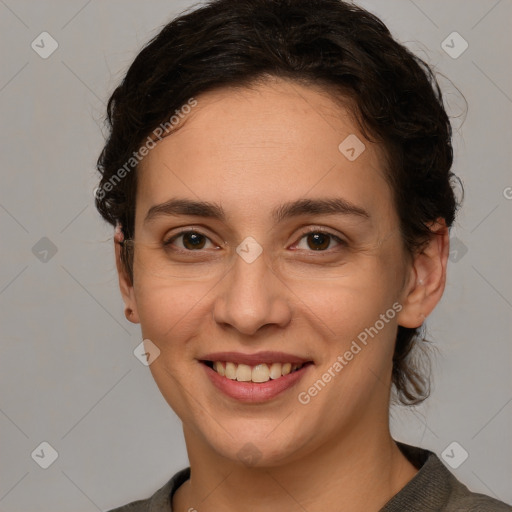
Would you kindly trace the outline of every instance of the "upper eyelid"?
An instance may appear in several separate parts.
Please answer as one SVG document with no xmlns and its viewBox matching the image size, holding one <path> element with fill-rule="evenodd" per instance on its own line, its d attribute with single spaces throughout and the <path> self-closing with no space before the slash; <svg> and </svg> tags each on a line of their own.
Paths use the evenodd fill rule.
<svg viewBox="0 0 512 512">
<path fill-rule="evenodd" d="M 302 232 L 297 241 L 294 245 L 298 244 L 304 237 L 312 233 L 320 233 L 325 234 L 331 237 L 336 240 L 340 245 L 347 246 L 348 242 L 341 236 L 337 235 L 326 229 L 322 228 L 314 228 Z M 323 252 L 329 252 L 328 251 L 320 251 Z"/>
<path fill-rule="evenodd" d="M 196 228 L 183 228 L 178 231 L 178 232 L 173 234 L 169 236 L 164 237 L 163 244 L 167 244 L 179 237 L 185 234 L 190 233 L 195 233 L 205 237 L 213 243 L 211 239 L 211 237 L 204 233 L 200 230 Z"/>
</svg>

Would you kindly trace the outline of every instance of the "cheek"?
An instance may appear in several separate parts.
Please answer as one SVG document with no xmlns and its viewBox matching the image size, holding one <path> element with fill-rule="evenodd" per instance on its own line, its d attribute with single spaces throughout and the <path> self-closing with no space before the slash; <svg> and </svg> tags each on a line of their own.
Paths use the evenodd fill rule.
<svg viewBox="0 0 512 512">
<path fill-rule="evenodd" d="M 392 258 L 369 257 L 356 263 L 347 266 L 343 276 L 335 279 L 314 281 L 314 280 L 290 283 L 290 287 L 299 301 L 313 313 L 336 333 L 343 333 L 351 326 L 367 326 L 374 323 L 380 315 L 386 312 L 398 298 L 401 281 L 401 273 Z"/>
<path fill-rule="evenodd" d="M 156 280 L 147 279 L 146 281 L 140 280 L 135 289 L 135 294 L 143 338 L 152 340 L 160 351 L 159 356 L 149 367 L 154 380 L 168 404 L 185 422 L 191 415 L 192 404 L 188 401 L 190 396 L 198 396 L 202 393 L 196 381 L 189 376 L 196 374 L 198 362 L 194 359 L 193 344 L 198 334 L 208 332 L 203 326 L 211 315 L 211 306 L 207 307 L 207 293 L 210 288 L 202 283 L 175 283 L 163 285 Z"/>
<path fill-rule="evenodd" d="M 352 362 L 357 360 L 364 365 L 386 366 L 392 355 L 396 333 L 396 317 L 401 306 L 397 301 L 393 302 L 392 296 L 384 288 L 360 286 L 342 287 L 341 285 L 323 294 L 312 294 L 302 300 L 308 307 L 303 309 L 301 316 L 309 319 L 313 332 L 324 332 L 323 345 L 318 345 L 319 362 L 323 368 L 328 368 L 337 360 L 338 356 L 344 357 L 343 366 L 359 367 Z"/>
<path fill-rule="evenodd" d="M 308 307 L 301 310 L 301 315 L 312 323 L 314 333 L 320 333 L 317 327 L 325 325 L 322 332 L 326 333 L 324 338 L 321 333 L 312 348 L 318 357 L 318 367 L 315 373 L 298 391 L 302 398 L 301 404 L 307 403 L 307 409 L 311 414 L 306 421 L 314 417 L 326 417 L 325 428 L 334 428 L 352 415 L 366 414 L 366 407 L 370 404 L 377 408 L 385 404 L 389 389 L 396 332 L 396 318 L 401 306 L 397 301 L 393 302 L 393 296 L 388 289 L 388 283 L 354 274 L 353 281 L 347 278 L 344 283 L 333 284 L 303 298 Z"/>
<path fill-rule="evenodd" d="M 292 289 L 301 300 L 300 313 L 296 316 L 306 323 L 305 332 L 314 332 L 317 339 L 312 347 L 318 357 L 320 376 L 325 372 L 333 373 L 339 378 L 334 378 L 328 388 L 335 393 L 342 393 L 345 398 L 343 402 L 346 406 L 348 398 L 355 399 L 371 392 L 377 381 L 387 382 L 391 367 L 397 326 L 396 321 L 401 305 L 397 299 L 400 286 L 399 274 L 401 271 L 398 259 L 390 254 L 374 255 L 359 259 L 358 265 L 347 266 L 345 275 L 337 280 L 296 284 Z M 327 400 L 328 392 L 322 395 Z"/>
<path fill-rule="evenodd" d="M 178 344 L 192 336 L 199 328 L 201 320 L 207 319 L 206 304 L 208 299 L 207 294 L 210 287 L 203 283 L 192 282 L 182 283 L 178 282 L 163 284 L 157 280 L 141 280 L 135 287 L 135 298 L 139 315 L 143 337 L 148 338 L 155 342 L 161 349 L 170 351 Z"/>
</svg>

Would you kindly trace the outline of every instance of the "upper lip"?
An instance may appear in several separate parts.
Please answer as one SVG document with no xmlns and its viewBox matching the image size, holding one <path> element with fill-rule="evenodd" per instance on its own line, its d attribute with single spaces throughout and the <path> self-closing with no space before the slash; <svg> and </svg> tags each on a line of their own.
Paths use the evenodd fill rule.
<svg viewBox="0 0 512 512">
<path fill-rule="evenodd" d="M 221 352 L 209 353 L 198 359 L 204 361 L 220 361 L 238 363 L 250 365 L 280 363 L 302 364 L 307 362 L 311 362 L 311 359 L 303 358 L 295 355 L 282 352 L 270 351 L 263 351 L 250 354 L 237 352 Z"/>
</svg>

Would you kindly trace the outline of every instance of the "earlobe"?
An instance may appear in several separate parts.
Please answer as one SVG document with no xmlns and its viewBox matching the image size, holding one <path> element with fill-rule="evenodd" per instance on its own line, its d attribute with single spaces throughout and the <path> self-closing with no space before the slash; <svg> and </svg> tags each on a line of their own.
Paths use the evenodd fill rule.
<svg viewBox="0 0 512 512">
<path fill-rule="evenodd" d="M 122 297 L 125 304 L 125 316 L 131 323 L 140 323 L 136 303 L 133 285 L 130 277 L 121 258 L 122 245 L 124 238 L 121 227 L 118 223 L 116 227 L 114 237 L 114 242 L 116 266 L 118 275 L 119 285 Z"/>
<path fill-rule="evenodd" d="M 410 328 L 416 328 L 422 325 L 426 318 L 434 309 L 440 300 L 444 291 L 446 280 L 446 271 L 449 252 L 449 232 L 444 219 L 439 219 L 430 225 L 432 235 L 426 246 L 414 256 L 413 264 L 410 270 L 410 278 L 405 289 L 402 303 L 403 307 L 397 318 L 399 325 Z"/>
<path fill-rule="evenodd" d="M 133 323 L 139 323 L 137 318 L 137 321 L 134 320 L 134 313 L 131 307 L 125 307 L 124 313 L 126 318 Z"/>
</svg>

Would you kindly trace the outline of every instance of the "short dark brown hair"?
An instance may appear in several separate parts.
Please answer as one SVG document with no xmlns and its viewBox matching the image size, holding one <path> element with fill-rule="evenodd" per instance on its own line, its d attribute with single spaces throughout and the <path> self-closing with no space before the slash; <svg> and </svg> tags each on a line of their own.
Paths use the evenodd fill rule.
<svg viewBox="0 0 512 512">
<path fill-rule="evenodd" d="M 386 173 L 393 195 L 403 241 L 408 254 L 415 254 L 432 235 L 429 224 L 442 217 L 450 228 L 458 206 L 453 188 L 451 126 L 443 104 L 442 93 L 430 67 L 393 38 L 384 24 L 368 11 L 342 0 L 212 0 L 176 18 L 165 26 L 139 53 L 109 100 L 107 111 L 109 134 L 97 164 L 101 179 L 95 201 L 99 212 L 111 225 L 120 224 L 126 239 L 134 237 L 135 202 L 137 183 L 136 162 L 132 157 L 147 137 L 192 97 L 225 86 L 249 86 L 266 76 L 280 77 L 301 83 L 322 85 L 336 98 L 350 100 L 363 133 L 368 139 L 381 143 L 387 157 Z M 417 404 L 429 395 L 429 373 L 412 359 L 411 351 L 416 341 L 423 341 L 423 329 L 398 326 L 393 363 L 392 380 L 401 404 Z M 124 246 L 121 256 L 133 280 L 131 255 Z M 124 167 L 123 178 L 115 180 Z"/>
</svg>

